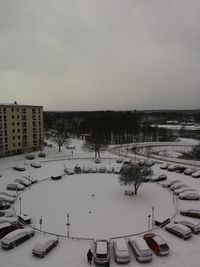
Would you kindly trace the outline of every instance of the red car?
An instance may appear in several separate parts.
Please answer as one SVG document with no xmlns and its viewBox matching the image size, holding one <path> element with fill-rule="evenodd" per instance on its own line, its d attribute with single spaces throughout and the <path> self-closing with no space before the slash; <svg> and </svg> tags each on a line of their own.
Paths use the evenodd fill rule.
<svg viewBox="0 0 200 267">
<path fill-rule="evenodd" d="M 162 237 L 153 233 L 146 233 L 143 237 L 146 242 L 151 249 L 156 253 L 154 254 L 161 255 L 167 255 L 169 252 L 169 247 L 165 241 Z"/>
</svg>

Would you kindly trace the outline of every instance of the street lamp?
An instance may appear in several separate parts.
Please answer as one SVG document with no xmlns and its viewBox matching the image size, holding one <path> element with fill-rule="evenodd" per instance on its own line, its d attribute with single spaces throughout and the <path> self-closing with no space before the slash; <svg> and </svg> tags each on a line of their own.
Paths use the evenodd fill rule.
<svg viewBox="0 0 200 267">
<path fill-rule="evenodd" d="M 152 228 L 154 228 L 154 215 L 155 209 L 156 208 L 152 207 Z"/>
<path fill-rule="evenodd" d="M 21 214 L 21 197 L 19 197 L 20 205 L 20 216 Z"/>
<path fill-rule="evenodd" d="M 67 227 L 67 235 L 69 238 L 69 233 L 70 223 L 69 218 L 70 214 L 68 212 L 67 215 L 67 225 L 66 223 Z"/>
<path fill-rule="evenodd" d="M 150 223 L 151 215 L 148 215 L 148 230 L 150 230 Z"/>
</svg>

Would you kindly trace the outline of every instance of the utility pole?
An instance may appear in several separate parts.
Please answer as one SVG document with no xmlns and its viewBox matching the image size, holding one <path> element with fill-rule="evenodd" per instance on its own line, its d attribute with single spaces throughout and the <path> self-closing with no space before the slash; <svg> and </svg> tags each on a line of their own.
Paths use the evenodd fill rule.
<svg viewBox="0 0 200 267">
<path fill-rule="evenodd" d="M 151 215 L 148 215 L 148 230 L 150 230 L 150 223 Z"/>
<path fill-rule="evenodd" d="M 19 197 L 20 205 L 20 216 L 21 214 L 21 197 Z"/>
</svg>

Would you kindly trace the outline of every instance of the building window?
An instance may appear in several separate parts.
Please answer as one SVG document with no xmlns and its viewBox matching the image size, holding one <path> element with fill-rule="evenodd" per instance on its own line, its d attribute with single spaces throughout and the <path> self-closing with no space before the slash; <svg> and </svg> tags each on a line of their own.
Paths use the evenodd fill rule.
<svg viewBox="0 0 200 267">
<path fill-rule="evenodd" d="M 20 136 L 18 136 L 18 139 L 20 139 Z"/>
<path fill-rule="evenodd" d="M 20 132 L 20 129 L 18 129 L 18 132 Z"/>
<path fill-rule="evenodd" d="M 18 121 L 17 123 L 18 127 L 20 124 Z"/>
<path fill-rule="evenodd" d="M 20 142 L 19 141 L 18 146 L 20 146 Z"/>
<path fill-rule="evenodd" d="M 4 115 L 6 112 L 6 108 L 4 108 Z"/>
<path fill-rule="evenodd" d="M 12 132 L 15 133 L 15 129 L 13 129 Z"/>
<path fill-rule="evenodd" d="M 12 115 L 12 119 L 14 119 L 14 115 Z"/>
<path fill-rule="evenodd" d="M 7 127 L 7 123 L 4 123 L 4 127 L 6 128 Z"/>
<path fill-rule="evenodd" d="M 13 140 L 15 140 L 15 136 L 13 136 Z"/>
<path fill-rule="evenodd" d="M 15 147 L 15 143 L 13 143 L 13 147 Z"/>
<path fill-rule="evenodd" d="M 12 122 L 12 126 L 16 125 L 14 124 L 16 123 Z"/>
<path fill-rule="evenodd" d="M 13 111 L 11 112 L 14 112 L 14 108 L 10 109 Z"/>
</svg>

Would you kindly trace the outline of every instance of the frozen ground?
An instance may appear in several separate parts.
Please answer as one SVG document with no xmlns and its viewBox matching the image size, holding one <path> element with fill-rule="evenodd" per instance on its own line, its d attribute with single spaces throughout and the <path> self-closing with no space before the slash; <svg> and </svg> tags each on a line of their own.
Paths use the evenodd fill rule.
<svg viewBox="0 0 200 267">
<path fill-rule="evenodd" d="M 109 238 L 113 236 L 132 234 L 148 229 L 148 222 L 147 218 L 151 211 L 153 205 L 155 208 L 155 216 L 171 216 L 174 211 L 173 197 L 170 192 L 156 184 L 144 184 L 139 190 L 137 197 L 124 196 L 124 187 L 119 186 L 117 175 L 111 174 L 82 174 L 71 176 L 65 175 L 62 180 L 55 181 L 49 180 L 40 183 L 22 193 L 22 211 L 30 213 L 33 219 L 33 225 L 39 226 L 39 217 L 43 216 L 43 225 L 41 229 L 59 234 L 67 235 L 67 230 L 66 225 L 67 219 L 66 215 L 70 212 L 70 234 L 83 237 L 104 237 Z M 93 247 L 93 241 L 72 240 L 65 238 L 59 238 L 59 245 L 43 259 L 38 259 L 32 256 L 31 252 L 34 245 L 43 236 L 37 233 L 35 237 L 12 250 L 6 251 L 0 248 L 0 267 L 22 266 L 27 267 L 43 266 L 54 267 L 70 266 L 77 267 L 81 267 L 88 266 L 86 259 L 86 254 L 88 249 Z M 26 160 L 27 170 L 21 173 L 14 171 L 11 167 L 17 164 L 23 164 L 24 160 L 23 156 L 12 157 L 0 160 L 0 171 L 3 175 L 0 179 L 0 184 L 1 190 L 5 188 L 7 183 L 22 175 L 30 175 L 35 177 L 39 180 L 50 177 L 52 174 L 63 173 L 64 165 L 69 166 L 74 166 L 78 163 L 81 166 L 93 166 L 94 162 L 90 159 L 86 159 L 92 155 L 82 151 L 79 143 L 76 139 L 75 144 L 76 148 L 73 154 L 73 157 L 83 157 L 85 159 L 73 160 L 71 151 L 64 149 L 59 154 L 56 147 L 51 148 L 47 148 L 48 157 L 44 160 L 55 159 L 58 161 L 42 162 L 42 169 L 35 169 L 29 166 L 30 162 Z M 154 255 L 153 260 L 148 266 L 154 266 L 158 267 L 162 266 L 177 267 L 186 266 L 196 267 L 200 265 L 200 255 L 199 251 L 200 243 L 200 235 L 193 235 L 190 240 L 184 241 L 170 234 L 163 229 L 154 230 L 164 237 L 168 243 L 171 249 L 170 255 L 166 257 L 159 257 Z M 160 170 L 160 165 L 156 164 L 153 168 L 155 176 L 165 172 L 168 176 L 168 180 L 176 179 L 180 179 L 200 192 L 200 180 L 180 174 Z M 189 207 L 194 207 L 199 208 L 199 202 L 187 201 L 179 201 L 180 208 Z M 104 165 L 108 168 L 116 165 L 114 158 L 101 161 L 100 165 Z M 140 266 L 131 252 L 132 257 L 131 262 L 126 266 Z M 117 266 L 113 259 L 112 246 L 111 247 L 111 266 Z M 110 158 L 116 157 L 107 152 L 103 156 Z M 19 212 L 19 200 L 15 205 L 16 212 Z M 181 217 L 178 213 L 175 218 Z M 94 197 L 90 196 L 94 193 Z M 67 157 L 71 159 L 64 159 Z"/>
</svg>

